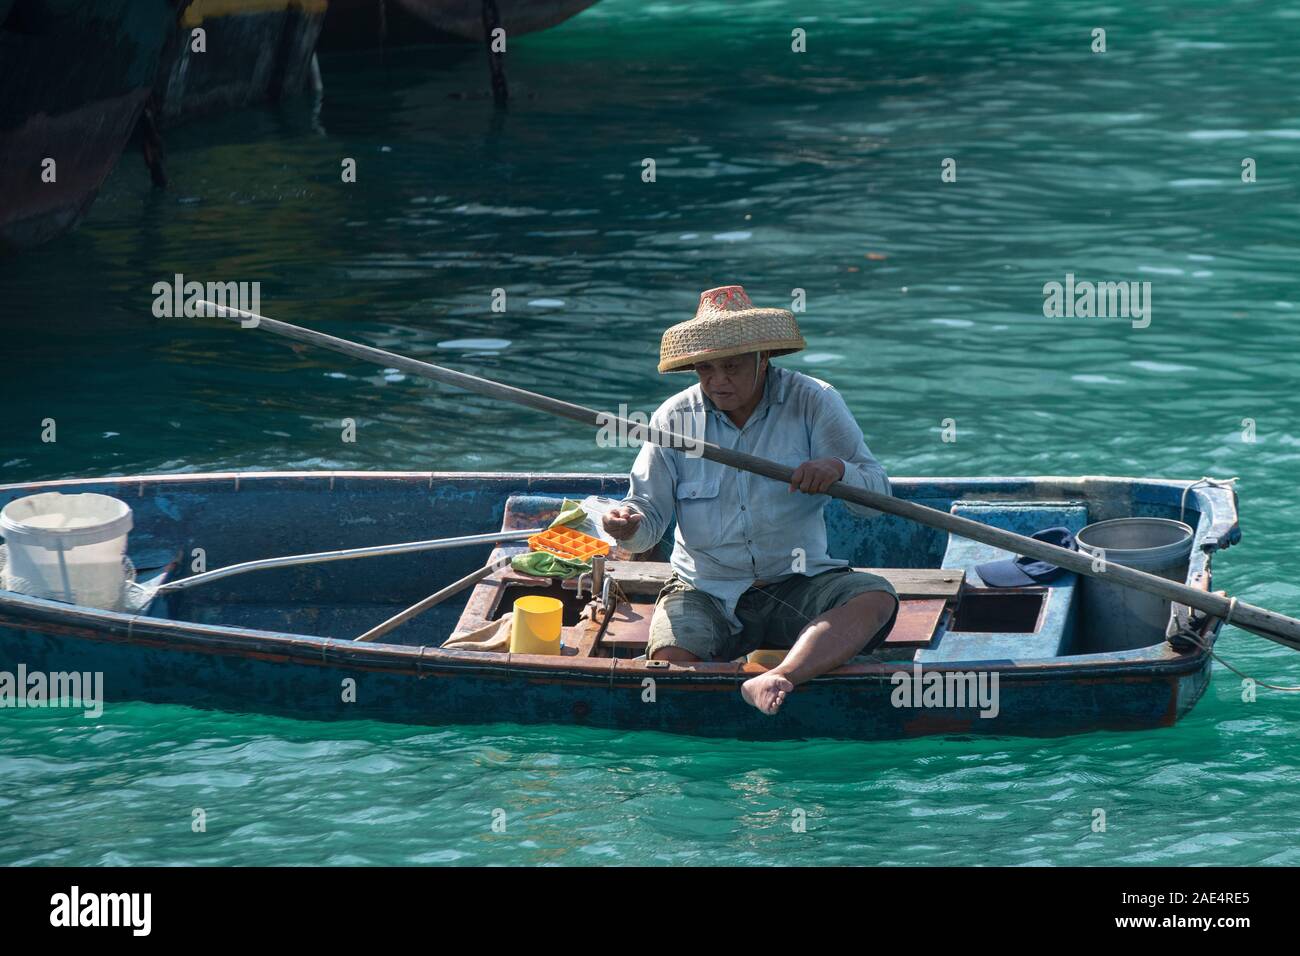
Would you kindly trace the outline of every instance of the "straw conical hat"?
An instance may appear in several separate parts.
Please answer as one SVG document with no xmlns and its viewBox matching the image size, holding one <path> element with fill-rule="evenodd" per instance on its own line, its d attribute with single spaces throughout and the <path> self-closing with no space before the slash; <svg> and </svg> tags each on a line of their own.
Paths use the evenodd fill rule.
<svg viewBox="0 0 1300 956">
<path fill-rule="evenodd" d="M 702 293 L 695 318 L 667 328 L 661 340 L 661 358 L 658 369 L 661 373 L 691 370 L 696 362 L 709 361 L 757 351 L 768 351 L 773 355 L 791 354 L 807 347 L 793 314 L 785 309 L 754 307 L 742 286 L 732 285 L 711 289 Z"/>
</svg>

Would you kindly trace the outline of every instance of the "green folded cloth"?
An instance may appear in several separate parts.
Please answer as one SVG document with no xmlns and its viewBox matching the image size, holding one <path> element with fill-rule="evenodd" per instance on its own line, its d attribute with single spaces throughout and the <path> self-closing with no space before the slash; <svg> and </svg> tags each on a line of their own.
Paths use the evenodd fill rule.
<svg viewBox="0 0 1300 956">
<path fill-rule="evenodd" d="M 565 498 L 560 511 L 549 527 L 555 527 L 561 525 L 569 525 L 579 523 L 586 518 L 586 513 L 580 502 Z"/>
<path fill-rule="evenodd" d="M 514 557 L 511 562 L 512 569 L 520 573 L 536 576 L 567 579 L 592 570 L 592 561 L 566 558 L 544 551 L 532 551 L 525 554 Z"/>
</svg>

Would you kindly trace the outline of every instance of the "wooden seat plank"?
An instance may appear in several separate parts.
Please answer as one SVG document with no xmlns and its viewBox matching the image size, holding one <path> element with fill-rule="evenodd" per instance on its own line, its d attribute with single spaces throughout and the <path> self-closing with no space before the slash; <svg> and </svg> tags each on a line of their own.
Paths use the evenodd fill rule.
<svg viewBox="0 0 1300 956">
<path fill-rule="evenodd" d="M 903 598 L 895 623 L 884 644 L 884 649 L 921 648 L 931 645 L 948 610 L 948 601 L 942 598 L 922 599 Z M 650 621 L 654 611 L 654 603 L 634 601 L 631 605 L 624 601 L 620 604 L 602 641 L 602 646 L 611 649 L 625 649 L 635 654 L 643 652 L 648 641 Z M 581 635 L 578 642 L 579 653 L 585 656 L 591 654 L 598 625 L 595 621 L 585 620 L 576 627 Z"/>
<path fill-rule="evenodd" d="M 884 643 L 884 648 L 914 648 L 927 647 L 933 642 L 948 603 L 943 599 L 902 599 L 895 623 Z"/>
<path fill-rule="evenodd" d="M 892 583 L 901 600 L 956 599 L 964 582 L 965 572 L 961 569 L 900 568 L 853 568 L 881 576 Z M 628 594 L 658 593 L 672 575 L 672 567 L 668 562 L 612 561 L 606 567 Z"/>
</svg>

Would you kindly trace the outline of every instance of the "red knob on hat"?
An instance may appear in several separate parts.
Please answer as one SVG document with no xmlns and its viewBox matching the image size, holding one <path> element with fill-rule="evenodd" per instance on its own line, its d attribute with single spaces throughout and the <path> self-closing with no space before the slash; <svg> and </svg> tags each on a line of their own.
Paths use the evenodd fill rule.
<svg viewBox="0 0 1300 956">
<path fill-rule="evenodd" d="M 747 308 L 752 308 L 752 303 L 741 285 L 730 285 L 707 290 L 701 294 L 700 307 L 711 305 L 715 308 L 731 311 Z"/>
</svg>

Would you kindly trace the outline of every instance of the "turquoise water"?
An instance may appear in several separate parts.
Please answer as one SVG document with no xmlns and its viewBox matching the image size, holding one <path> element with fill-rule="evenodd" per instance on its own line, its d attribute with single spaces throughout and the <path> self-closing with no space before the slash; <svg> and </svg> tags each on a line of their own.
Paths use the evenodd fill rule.
<svg viewBox="0 0 1300 956">
<path fill-rule="evenodd" d="M 138 156 L 127 155 L 77 233 L 0 265 L 0 302 L 6 339 L 0 455 L 3 482 L 121 473 L 283 468 L 623 471 L 631 461 L 573 426 L 318 353 L 299 353 L 219 323 L 151 317 L 152 283 L 172 277 L 261 282 L 263 312 L 599 407 L 651 408 L 684 382 L 653 370 L 661 329 L 692 314 L 700 289 L 740 281 L 760 304 L 789 304 L 791 289 L 806 289 L 808 350 L 783 362 L 836 384 L 858 416 L 873 451 L 895 475 L 1098 474 L 1240 477 L 1243 541 L 1216 561 L 1216 585 L 1259 605 L 1299 612 L 1300 515 L 1291 480 L 1300 450 L 1295 384 L 1300 158 L 1300 13 L 1284 4 L 1218 4 L 918 3 L 901 12 L 852 11 L 835 2 L 714 4 L 607 0 L 554 31 L 511 41 L 509 115 L 494 119 L 476 51 L 419 51 L 323 60 L 326 99 L 239 112 L 166 132 L 172 188 L 154 194 Z M 1237 677 L 1217 665 L 1210 691 L 1174 730 L 1045 740 L 739 743 L 556 727 L 409 728 L 367 723 L 321 724 L 135 704 L 113 705 L 96 721 L 57 712 L 0 711 L 0 863 L 752 863 L 1297 864 L 1298 698 L 1266 690 L 1245 704 Z M 1152 321 L 1042 317 L 1044 282 L 1151 281 Z M 1300 685 L 1295 654 L 1227 627 L 1221 655 L 1258 679 Z M 358 183 L 339 182 L 341 158 L 358 159 Z M 807 29 L 808 53 L 789 52 L 794 27 Z M 344 417 L 358 421 L 356 444 L 338 440 Z M 1093 27 L 1107 29 L 1107 53 L 1090 52 Z M 508 290 L 508 311 L 490 311 L 494 287 Z M 657 182 L 641 182 L 643 158 L 657 159 Z M 1256 160 L 1258 182 L 1240 181 L 1244 157 Z M 957 159 L 957 182 L 939 181 L 946 157 Z M 56 420 L 58 441 L 39 441 L 44 418 Z M 1093 809 L 1107 810 L 1107 832 L 1092 833 Z M 193 809 L 206 810 L 207 832 L 191 832 Z M 958 441 L 940 440 L 945 418 L 957 421 Z"/>
</svg>

